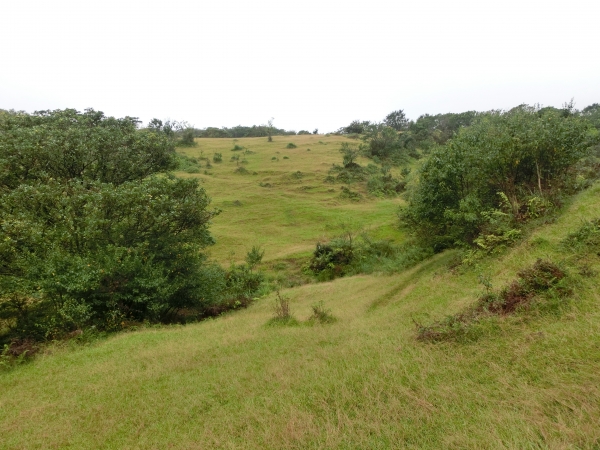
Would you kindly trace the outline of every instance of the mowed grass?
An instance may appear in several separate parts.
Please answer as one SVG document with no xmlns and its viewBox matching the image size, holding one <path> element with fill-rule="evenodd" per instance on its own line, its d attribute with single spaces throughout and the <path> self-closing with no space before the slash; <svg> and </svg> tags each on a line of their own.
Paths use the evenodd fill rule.
<svg viewBox="0 0 600 450">
<path fill-rule="evenodd" d="M 499 258 L 481 260 L 477 266 L 453 272 L 454 251 L 440 254 L 396 276 L 361 276 L 286 289 L 294 316 L 304 324 L 296 326 L 267 326 L 275 297 L 263 298 L 247 309 L 198 324 L 125 333 L 79 350 L 58 350 L 0 375 L 0 447 L 10 449 L 53 448 L 210 449 L 393 449 L 402 448 L 425 449 L 598 449 L 600 438 L 600 258 L 592 254 L 583 258 L 557 245 L 568 233 L 576 230 L 583 220 L 600 217 L 600 185 L 580 194 L 557 222 L 543 227 Z M 559 309 L 539 309 L 487 321 L 478 340 L 467 344 L 452 342 L 428 344 L 416 341 L 414 319 L 427 322 L 461 310 L 483 292 L 477 275 L 487 274 L 497 289 L 510 281 L 521 268 L 531 265 L 539 257 L 562 263 L 569 271 L 574 294 Z M 338 320 L 330 325 L 306 325 L 312 305 L 321 300 Z M 584 262 L 595 276 L 578 276 L 578 269 Z"/>
<path fill-rule="evenodd" d="M 397 228 L 396 212 L 403 199 L 379 199 L 368 195 L 363 185 L 353 184 L 348 187 L 363 194 L 363 200 L 356 203 L 340 197 L 342 183 L 331 184 L 323 182 L 333 164 L 342 164 L 342 155 L 338 152 L 342 142 L 359 143 L 342 136 L 299 135 L 295 136 L 275 136 L 270 144 L 266 138 L 218 139 L 197 139 L 197 147 L 180 149 L 187 156 L 208 158 L 213 168 L 207 169 L 205 160 L 200 161 L 201 168 L 198 174 L 179 172 L 178 176 L 199 178 L 212 200 L 212 206 L 223 211 L 213 221 L 211 230 L 217 244 L 208 250 L 213 258 L 222 263 L 241 262 L 249 249 L 254 245 L 262 246 L 265 251 L 264 262 L 308 257 L 318 241 L 327 241 L 345 229 L 370 231 L 375 237 L 403 241 L 403 235 Z M 223 154 L 223 163 L 212 163 L 214 152 Z M 252 152 L 231 151 L 236 145 Z M 239 156 L 241 162 L 231 161 L 231 156 Z M 286 148 L 289 143 L 294 143 L 297 148 Z M 359 163 L 366 165 L 369 161 L 363 158 Z M 247 173 L 235 172 L 242 167 Z"/>
</svg>

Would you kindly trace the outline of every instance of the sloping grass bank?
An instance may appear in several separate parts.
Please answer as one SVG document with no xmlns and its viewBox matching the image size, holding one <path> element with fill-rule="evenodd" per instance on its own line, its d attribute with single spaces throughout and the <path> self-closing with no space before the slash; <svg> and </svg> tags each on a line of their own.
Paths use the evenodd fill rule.
<svg viewBox="0 0 600 450">
<path fill-rule="evenodd" d="M 302 323 L 311 313 L 311 305 L 321 300 L 338 320 L 329 325 L 265 326 L 272 315 L 273 296 L 260 300 L 246 310 L 194 325 L 146 330 L 119 335 L 89 347 L 43 355 L 32 362 L 0 374 L 0 448 L 186 448 L 309 448 L 493 448 L 599 448 L 600 436 L 600 256 L 566 249 L 559 244 L 585 220 L 600 216 L 600 184 L 580 194 L 556 222 L 538 229 L 532 236 L 498 258 L 481 261 L 477 267 L 452 270 L 453 252 L 442 253 L 397 276 L 358 276 L 327 283 L 306 285 L 285 291 L 294 316 Z M 539 257 L 563 265 L 569 274 L 573 295 L 555 308 L 535 308 L 492 318 L 481 325 L 479 338 L 464 344 L 450 341 L 434 344 L 417 342 L 414 321 L 432 321 L 460 311 L 477 300 L 484 290 L 478 279 L 482 273 L 498 288 L 510 282 L 521 269 L 532 265 Z"/>
</svg>

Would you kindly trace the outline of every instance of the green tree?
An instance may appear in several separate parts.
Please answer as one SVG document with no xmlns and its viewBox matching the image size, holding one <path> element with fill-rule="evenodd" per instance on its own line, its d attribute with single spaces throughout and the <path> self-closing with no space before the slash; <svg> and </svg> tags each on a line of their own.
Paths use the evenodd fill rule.
<svg viewBox="0 0 600 450">
<path fill-rule="evenodd" d="M 513 222 L 526 218 L 528 212 L 522 208 L 533 191 L 542 197 L 553 194 L 568 176 L 568 170 L 584 155 L 590 144 L 589 135 L 590 123 L 574 114 L 566 115 L 548 110 L 538 114 L 538 108 L 521 106 L 505 113 L 494 112 L 481 115 L 478 120 L 469 127 L 461 128 L 456 136 L 443 147 L 436 148 L 420 170 L 418 184 L 413 190 L 408 207 L 401 216 L 422 234 L 439 243 L 441 248 L 458 241 L 471 242 L 481 231 L 483 226 L 498 218 L 494 211 L 507 214 Z"/>
<path fill-rule="evenodd" d="M 209 198 L 196 180 L 183 180 L 160 173 L 175 167 L 173 141 L 166 125 L 154 120 L 147 129 L 137 130 L 138 121 L 132 118 L 116 119 L 90 109 L 81 114 L 73 110 L 9 114 L 0 120 L 0 315 L 18 336 L 44 338 L 87 323 L 103 328 L 118 328 L 122 322 L 130 320 L 167 320 L 172 313 L 182 308 L 200 308 L 215 301 L 212 276 L 216 272 L 206 265 L 201 250 L 212 242 L 207 226 L 216 212 L 208 210 Z"/>
<path fill-rule="evenodd" d="M 403 110 L 398 110 L 392 112 L 385 117 L 384 121 L 385 125 L 394 129 L 398 131 L 402 131 L 407 129 L 409 122 Z"/>
</svg>

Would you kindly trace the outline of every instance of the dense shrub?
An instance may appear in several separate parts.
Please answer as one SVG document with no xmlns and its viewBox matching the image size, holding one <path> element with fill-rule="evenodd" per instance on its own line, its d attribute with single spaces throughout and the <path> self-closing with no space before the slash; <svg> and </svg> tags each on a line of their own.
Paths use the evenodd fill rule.
<svg viewBox="0 0 600 450">
<path fill-rule="evenodd" d="M 589 122 L 575 115 L 564 115 L 551 111 L 540 114 L 536 108 L 523 106 L 505 113 L 495 112 L 483 115 L 468 128 L 463 128 L 446 146 L 437 148 L 420 169 L 418 183 L 411 192 L 409 205 L 401 214 L 402 220 L 440 249 L 453 245 L 457 242 L 472 242 L 486 227 L 489 234 L 502 234 L 506 229 L 494 230 L 494 219 L 503 214 L 513 224 L 539 214 L 551 206 L 553 197 L 570 175 L 569 171 L 585 153 L 590 144 Z"/>
<path fill-rule="evenodd" d="M 0 316 L 16 337 L 42 339 L 91 324 L 99 328 L 116 329 L 131 321 L 151 320 L 164 321 L 183 308 L 202 308 L 215 300 L 213 289 L 215 271 L 206 265 L 201 249 L 213 242 L 208 232 L 208 225 L 215 212 L 208 210 L 209 199 L 196 180 L 153 175 L 177 167 L 171 131 L 155 120 L 148 129 L 138 131 L 136 119 L 113 119 L 90 109 L 81 114 L 73 110 L 40 112 L 32 115 L 21 113 L 9 114 L 0 118 L 0 256 Z"/>
</svg>

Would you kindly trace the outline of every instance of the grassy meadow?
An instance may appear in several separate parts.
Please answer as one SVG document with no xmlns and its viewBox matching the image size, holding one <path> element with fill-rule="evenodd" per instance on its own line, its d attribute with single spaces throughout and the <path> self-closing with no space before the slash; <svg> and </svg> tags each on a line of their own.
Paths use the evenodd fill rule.
<svg viewBox="0 0 600 450">
<path fill-rule="evenodd" d="M 299 325 L 269 325 L 276 295 L 272 294 L 239 311 L 193 325 L 152 327 L 123 333 L 86 345 L 59 343 L 30 362 L 0 373 L 0 448 L 5 449 L 322 449 L 600 449 L 600 258 L 558 245 L 587 219 L 600 217 L 600 183 L 593 187 L 577 195 L 556 221 L 542 226 L 499 256 L 483 258 L 471 266 L 456 267 L 457 251 L 444 252 L 394 276 L 362 275 L 282 290 Z M 201 178 L 215 206 L 223 210 L 210 228 L 218 243 L 210 250 L 213 258 L 225 263 L 233 258 L 241 260 L 251 245 L 261 244 L 266 251 L 264 267 L 309 255 L 317 240 L 333 237 L 343 222 L 401 242 L 403 234 L 395 229 L 395 211 L 402 200 L 368 198 L 356 203 L 339 198 L 339 185 L 322 183 L 332 163 L 340 163 L 339 145 L 346 137 L 276 136 L 272 144 L 263 139 L 200 139 L 197 147 L 181 150 L 189 156 L 210 158 L 212 167 L 195 174 L 180 173 Z M 482 295 L 481 274 L 489 278 L 495 290 L 507 285 L 520 270 L 540 258 L 560 263 L 569 274 L 570 298 L 548 306 L 542 301 L 513 315 L 487 318 L 477 325 L 477 338 L 467 342 L 423 343 L 416 339 L 415 322 L 430 322 L 460 311 Z M 312 305 L 321 301 L 337 320 L 331 324 L 308 323 Z M 234 144 L 248 148 L 246 174 L 235 173 L 238 165 L 230 160 Z M 223 153 L 223 163 L 212 163 L 213 152 Z M 287 150 L 290 141 L 298 146 Z"/>
<path fill-rule="evenodd" d="M 361 201 L 355 202 L 340 197 L 340 184 L 323 183 L 332 164 L 342 164 L 342 157 L 339 151 L 341 142 L 357 142 L 342 136 L 297 135 L 293 136 L 275 136 L 270 144 L 266 138 L 214 139 L 197 139 L 197 147 L 180 149 L 181 153 L 194 158 L 207 158 L 213 167 L 206 169 L 206 160 L 200 159 L 200 174 L 178 172 L 178 176 L 199 177 L 212 200 L 212 206 L 223 211 L 212 221 L 211 232 L 217 243 L 209 249 L 212 257 L 223 264 L 232 260 L 240 263 L 252 245 L 261 245 L 265 251 L 264 261 L 274 263 L 306 257 L 313 251 L 317 240 L 325 241 L 347 229 L 369 231 L 374 237 L 402 240 L 403 236 L 397 229 L 396 211 L 402 199 L 377 199 L 369 196 L 365 190 L 352 184 L 352 188 L 364 195 Z M 222 163 L 212 161 L 214 153 L 222 153 Z M 239 156 L 239 162 L 231 161 L 232 156 Z M 231 151 L 236 145 L 244 150 Z M 292 142 L 297 148 L 285 148 Z M 361 163 L 365 164 L 369 161 L 362 158 Z M 244 173 L 236 172 L 242 168 Z"/>
</svg>

